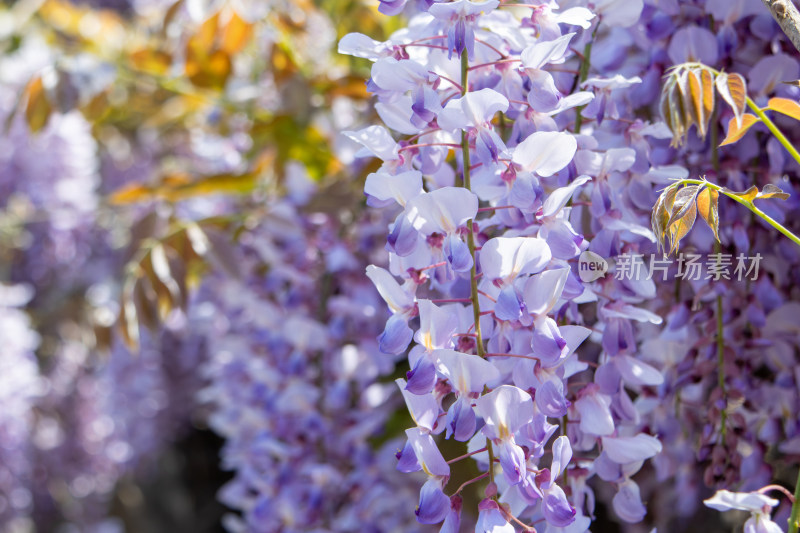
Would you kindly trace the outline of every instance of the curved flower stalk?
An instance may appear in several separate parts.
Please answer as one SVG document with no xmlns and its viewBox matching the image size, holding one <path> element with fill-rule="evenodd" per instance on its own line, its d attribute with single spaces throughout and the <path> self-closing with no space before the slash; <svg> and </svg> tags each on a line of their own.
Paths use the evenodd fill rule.
<svg viewBox="0 0 800 533">
<path fill-rule="evenodd" d="M 384 162 L 364 185 L 369 204 L 398 214 L 388 231 L 389 270 L 370 265 L 367 272 L 393 313 L 381 339 L 385 353 L 402 354 L 413 337 L 406 380 L 397 380 L 415 424 L 398 456 L 401 471 L 423 470 L 430 476 L 421 491 L 417 518 L 422 523 L 442 523 L 442 531 L 451 531 L 463 513 L 477 511 L 479 531 L 535 530 L 584 532 L 592 523 L 594 495 L 585 481 L 596 474 L 594 463 L 608 447 L 614 457 L 606 460 L 623 473 L 604 477 L 618 488 L 614 506 L 620 519 L 638 523 L 645 515 L 638 486 L 631 478 L 644 461 L 660 452 L 659 440 L 645 433 L 625 387 L 643 392 L 660 384 L 657 369 L 636 360 L 636 339 L 623 346 L 614 332 L 632 331 L 631 321 L 659 322 L 659 318 L 635 307 L 655 290 L 647 282 L 623 291 L 612 278 L 589 286 L 580 281 L 573 266 L 579 255 L 593 245 L 601 248 L 654 239 L 645 226 L 610 190 L 628 178 L 637 153 L 568 132 L 577 108 L 592 101 L 592 91 L 569 92 L 575 58 L 569 44 L 579 38 L 571 29 L 591 28 L 592 13 L 577 7 L 556 16 L 557 5 L 528 6 L 535 30 L 502 4 L 460 1 L 419 8 L 406 28 L 380 44 L 358 34 L 344 37 L 339 51 L 374 61 L 368 86 L 377 97 L 376 109 L 386 125 L 406 137 L 397 142 L 384 127 L 370 126 L 344 134 Z M 592 364 L 609 370 L 596 376 L 576 352 L 592 331 L 583 325 L 582 304 L 597 305 L 604 350 Z M 594 79 L 588 86 L 598 91 L 605 102 L 587 111 L 587 122 L 608 127 L 628 109 L 604 79 Z M 475 460 L 481 474 L 456 489 L 447 481 L 465 459 Z M 461 492 L 485 479 L 485 497 L 476 510 L 464 510 Z M 437 444 L 445 439 L 467 442 L 467 453 L 445 463 Z M 618 22 L 613 6 L 603 6 L 609 26 Z M 617 83 L 626 87 L 639 82 L 634 78 Z M 585 233 L 603 236 L 594 245 Z M 383 343 L 392 330 L 397 343 Z M 626 234 L 629 221 L 637 230 Z"/>
</svg>

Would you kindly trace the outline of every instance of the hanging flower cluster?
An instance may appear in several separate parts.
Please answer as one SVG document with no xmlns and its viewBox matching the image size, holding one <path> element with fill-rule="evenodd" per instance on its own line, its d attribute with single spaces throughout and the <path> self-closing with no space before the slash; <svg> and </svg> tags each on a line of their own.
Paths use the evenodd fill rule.
<svg viewBox="0 0 800 533">
<path fill-rule="evenodd" d="M 664 137 L 664 130 L 638 121 L 630 125 L 617 121 L 628 105 L 615 89 L 639 84 L 640 78 L 591 78 L 580 86 L 594 91 L 574 90 L 582 80 L 573 48 L 590 37 L 598 17 L 587 8 L 560 9 L 555 3 L 517 9 L 497 2 L 416 3 L 407 27 L 382 44 L 358 33 L 340 40 L 339 51 L 374 61 L 368 87 L 377 97 L 376 110 L 388 127 L 405 136 L 398 141 L 381 125 L 344 133 L 384 163 L 364 184 L 368 205 L 395 210 L 387 235 L 388 267 L 370 266 L 366 272 L 393 313 L 378 340 L 383 353 L 408 354 L 409 372 L 397 381 L 416 426 L 407 431 L 407 443 L 398 455 L 400 471 L 424 471 L 429 478 L 422 488 L 416 515 L 420 523 L 442 523 L 442 531 L 458 531 L 464 487 L 486 479 L 485 499 L 478 505 L 478 531 L 544 527 L 546 531 L 587 531 L 593 517 L 594 495 L 586 480 L 596 476 L 614 484 L 613 507 L 621 520 L 638 523 L 646 513 L 634 474 L 662 448 L 658 438 L 644 430 L 638 403 L 664 380 L 658 370 L 638 358 L 633 322 L 660 323 L 659 317 L 635 305 L 656 294 L 652 280 L 622 282 L 609 278 L 586 283 L 578 277 L 577 258 L 585 250 L 608 257 L 655 242 L 646 213 L 632 205 L 627 186 L 645 186 L 651 167 L 646 136 Z M 484 473 L 457 488 L 449 485 L 451 470 L 470 457 Z M 447 461 L 438 446 L 446 438 L 466 443 L 465 455 Z M 605 25 L 631 25 L 633 21 L 601 13 Z M 575 353 L 593 333 L 602 350 L 587 348 Z M 399 12 L 405 3 L 382 3 L 384 12 Z M 626 135 L 639 139 L 635 149 L 624 147 Z M 635 405 L 628 390 L 640 396 Z"/>
<path fill-rule="evenodd" d="M 384 424 L 401 402 L 393 383 L 380 383 L 379 379 L 394 370 L 394 361 L 379 353 L 375 337 L 379 333 L 377 316 L 384 317 L 378 297 L 361 273 L 375 243 L 370 234 L 381 230 L 369 212 L 345 226 L 338 221 L 339 208 L 309 216 L 300 212 L 313 195 L 314 185 L 307 178 L 291 187 L 287 199 L 272 199 L 262 222 L 241 236 L 241 279 L 209 276 L 194 303 L 192 322 L 203 327 L 211 357 L 201 369 L 208 383 L 197 398 L 211 410 L 208 418 L 211 428 L 226 440 L 221 453 L 221 466 L 235 475 L 220 491 L 220 501 L 241 514 L 228 514 L 223 525 L 232 532 L 372 531 L 413 530 L 413 515 L 406 512 L 417 496 L 410 479 L 397 478 L 392 462 L 396 439 L 378 445 Z"/>
</svg>

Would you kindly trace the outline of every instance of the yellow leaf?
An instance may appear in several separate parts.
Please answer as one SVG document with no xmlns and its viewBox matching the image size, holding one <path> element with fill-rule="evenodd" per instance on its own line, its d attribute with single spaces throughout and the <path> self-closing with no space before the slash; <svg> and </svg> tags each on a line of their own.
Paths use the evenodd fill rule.
<svg viewBox="0 0 800 533">
<path fill-rule="evenodd" d="M 742 121 L 744 114 L 746 103 L 746 83 L 743 77 L 737 73 L 726 74 L 721 72 L 716 78 L 715 83 L 717 90 L 725 101 L 729 104 L 733 111 L 739 128 L 742 128 Z"/>
<path fill-rule="evenodd" d="M 736 124 L 739 122 L 735 117 L 730 120 L 728 126 L 728 132 L 725 138 L 719 146 L 723 146 L 734 143 L 741 139 L 750 127 L 761 120 L 756 117 L 757 116 L 747 113 L 742 116 L 741 123 L 741 127 Z"/>
<path fill-rule="evenodd" d="M 707 187 L 698 193 L 696 201 L 698 212 L 712 230 L 718 242 L 720 241 L 718 233 L 719 220 L 718 209 L 718 203 L 719 193 L 715 190 Z"/>
<path fill-rule="evenodd" d="M 165 52 L 159 50 L 141 49 L 130 54 L 130 60 L 136 69 L 149 73 L 160 75 L 166 74 L 171 66 L 172 60 L 171 56 Z"/>
<path fill-rule="evenodd" d="M 50 103 L 43 85 L 42 78 L 39 75 L 29 82 L 26 88 L 27 102 L 25 112 L 26 120 L 31 131 L 35 133 L 41 130 L 46 124 L 52 111 L 52 107 Z"/>
<path fill-rule="evenodd" d="M 672 185 L 666 188 L 658 198 L 651 214 L 651 227 L 655 235 L 658 251 L 667 247 L 664 245 L 666 228 L 675 199 L 677 191 L 677 185 Z"/>
<path fill-rule="evenodd" d="M 699 186 L 695 185 L 690 185 L 679 190 L 676 195 L 672 208 L 672 212 L 666 226 L 666 232 L 670 241 L 670 254 L 678 250 L 678 245 L 680 241 L 689 231 L 692 227 L 696 219 L 697 207 L 695 200 L 699 190 Z"/>
<path fill-rule="evenodd" d="M 711 118 L 715 104 L 715 100 L 714 79 L 712 73 L 707 69 L 702 69 L 700 72 L 700 77 L 702 93 L 702 107 L 704 120 L 705 120 L 702 131 L 704 136 Z"/>
<path fill-rule="evenodd" d="M 128 186 L 113 193 L 109 198 L 109 202 L 117 205 L 144 202 L 158 198 L 173 202 L 181 201 L 192 197 L 217 194 L 247 194 L 253 191 L 258 184 L 259 172 L 249 172 L 240 175 L 226 174 L 212 175 L 195 180 L 191 180 L 185 175 L 181 174 L 169 175 L 164 177 L 161 184 L 153 186 L 139 184 Z"/>
<path fill-rule="evenodd" d="M 773 98 L 769 100 L 767 108 L 768 109 L 781 113 L 797 120 L 800 120 L 800 104 L 792 100 L 784 98 Z"/>
<path fill-rule="evenodd" d="M 233 55 L 242 50 L 252 36 L 253 25 L 245 21 L 236 13 L 232 12 L 231 18 L 223 31 L 220 48 L 228 54 Z"/>
<path fill-rule="evenodd" d="M 690 231 L 696 219 L 697 209 L 697 204 L 693 201 L 688 204 L 688 208 L 685 212 L 683 216 L 673 222 L 669 228 L 669 236 L 671 245 L 670 254 L 678 251 L 678 249 L 680 240 Z"/>
<path fill-rule="evenodd" d="M 757 194 L 756 199 L 771 198 L 778 198 L 783 200 L 787 200 L 790 196 L 790 194 L 785 192 L 774 184 L 768 184 L 763 187 L 762 191 Z"/>
<path fill-rule="evenodd" d="M 677 77 L 677 93 L 679 96 L 675 101 L 679 103 L 679 111 L 682 117 L 682 122 L 684 125 L 686 131 L 688 131 L 692 124 L 695 123 L 695 115 L 693 111 L 693 105 L 689 83 L 689 79 L 692 73 L 688 71 L 682 71 Z"/>
<path fill-rule="evenodd" d="M 730 196 L 735 196 L 741 199 L 750 204 L 752 204 L 752 200 L 753 200 L 757 197 L 759 192 L 757 186 L 752 186 L 745 191 L 741 192 L 733 191 L 727 188 L 720 189 L 725 193 Z"/>
</svg>

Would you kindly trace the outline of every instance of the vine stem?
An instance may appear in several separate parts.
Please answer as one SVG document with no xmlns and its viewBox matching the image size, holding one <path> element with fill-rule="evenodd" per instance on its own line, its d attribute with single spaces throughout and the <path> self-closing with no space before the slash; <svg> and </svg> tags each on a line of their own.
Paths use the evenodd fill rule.
<svg viewBox="0 0 800 533">
<path fill-rule="evenodd" d="M 590 62 L 592 50 L 593 42 L 597 34 L 599 24 L 593 30 L 591 38 L 586 44 L 584 50 L 583 57 L 580 64 L 579 72 L 571 92 L 587 79 L 590 66 Z M 576 110 L 576 116 L 574 126 L 574 132 L 579 134 L 582 126 L 583 118 L 581 113 L 586 106 L 579 106 Z"/>
<path fill-rule="evenodd" d="M 789 520 L 788 533 L 798 533 L 798 529 L 800 529 L 800 471 L 798 471 L 798 478 L 796 484 L 794 495 L 794 499 Z"/>
<path fill-rule="evenodd" d="M 800 238 L 778 222 L 765 213 L 752 203 L 742 199 L 716 184 L 704 180 L 690 179 L 682 179 L 679 183 L 700 185 L 704 185 L 734 200 L 748 208 L 752 212 L 761 218 L 800 247 Z"/>
<path fill-rule="evenodd" d="M 800 154 L 786 137 L 771 120 L 758 105 L 757 105 L 747 96 L 746 101 L 749 108 L 757 115 L 770 131 L 796 161 L 800 165 Z"/>
<path fill-rule="evenodd" d="M 470 272 L 470 299 L 472 304 L 477 354 L 483 358 L 486 354 L 483 344 L 480 323 L 481 314 L 477 281 L 476 253 L 473 219 L 468 219 L 467 224 L 469 230 L 467 234 L 467 243 L 473 262 Z M 461 137 L 463 177 L 463 187 L 471 191 L 470 172 L 470 159 L 469 144 L 466 131 L 462 130 Z M 462 97 L 468 93 L 468 85 L 469 63 L 467 50 L 465 48 L 461 54 L 461 91 Z M 486 447 L 489 458 L 488 476 L 491 484 L 494 484 L 494 454 L 491 440 L 486 438 Z"/>
</svg>

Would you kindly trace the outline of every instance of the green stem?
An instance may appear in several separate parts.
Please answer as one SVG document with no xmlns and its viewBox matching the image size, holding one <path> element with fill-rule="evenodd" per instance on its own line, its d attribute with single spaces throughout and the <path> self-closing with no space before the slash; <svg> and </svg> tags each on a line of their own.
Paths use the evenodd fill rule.
<svg viewBox="0 0 800 533">
<path fill-rule="evenodd" d="M 477 274 L 475 256 L 475 240 L 474 235 L 473 220 L 469 219 L 467 222 L 468 231 L 467 236 L 467 242 L 470 253 L 473 259 L 473 264 L 470 271 L 470 278 L 471 300 L 472 304 L 476 339 L 476 345 L 478 356 L 485 357 L 485 351 L 483 344 L 480 323 L 480 318 L 481 314 L 479 302 L 479 296 L 477 282 Z M 470 174 L 470 157 L 469 144 L 466 132 L 462 130 L 461 136 L 463 176 L 463 187 L 469 190 L 471 189 Z M 466 49 L 461 53 L 461 75 L 462 95 L 466 95 L 468 88 L 468 59 Z"/>
<path fill-rule="evenodd" d="M 723 304 L 721 295 L 717 295 L 716 300 L 716 337 L 717 355 L 718 377 L 718 386 L 722 392 L 723 398 L 726 402 L 726 406 L 721 410 L 721 421 L 720 432 L 722 442 L 724 442 L 726 435 L 727 409 L 727 402 L 724 365 L 725 363 L 724 353 L 723 322 Z"/>
<path fill-rule="evenodd" d="M 727 425 L 727 397 L 725 383 L 724 337 L 723 308 L 722 296 L 719 293 L 716 297 L 716 340 L 718 375 L 718 384 L 725 402 L 725 406 L 721 412 L 721 421 L 720 426 L 721 444 L 725 441 Z M 712 166 L 718 175 L 720 170 L 719 157 L 718 134 L 718 123 L 715 109 L 713 112 L 711 128 Z M 715 241 L 714 246 L 716 255 L 721 253 L 721 242 Z M 720 254 L 716 256 L 720 259 Z"/>
<path fill-rule="evenodd" d="M 573 87 L 572 91 L 587 79 L 590 65 L 590 61 L 592 50 L 593 42 L 596 35 L 599 24 L 597 25 L 593 31 L 591 40 L 587 42 L 584 48 L 583 58 L 581 62 L 577 82 Z M 576 110 L 576 116 L 574 128 L 574 133 L 580 133 L 583 120 L 582 111 L 586 106 L 579 106 Z"/>
<path fill-rule="evenodd" d="M 796 161 L 800 165 L 800 152 L 797 151 L 792 144 L 764 112 L 761 108 L 754 103 L 748 96 L 746 102 L 749 108 L 757 115 L 770 131 Z"/>
<path fill-rule="evenodd" d="M 688 184 L 705 185 L 710 188 L 719 192 L 745 206 L 752 212 L 757 215 L 800 247 L 800 238 L 778 222 L 774 220 L 752 203 L 745 200 L 717 185 L 708 181 L 692 179 L 683 179 L 679 183 Z"/>
<path fill-rule="evenodd" d="M 797 533 L 800 528 L 800 471 L 798 471 L 798 478 L 796 484 L 794 495 L 794 499 L 791 510 L 789 521 L 788 533 Z"/>
<path fill-rule="evenodd" d="M 485 357 L 485 350 L 483 344 L 480 322 L 481 315 L 477 282 L 476 256 L 473 220 L 469 219 L 467 223 L 468 230 L 467 237 L 467 243 L 473 262 L 470 272 L 470 299 L 472 304 L 477 354 L 481 357 Z M 463 178 L 463 187 L 469 190 L 471 189 L 470 172 L 470 154 L 467 133 L 462 130 L 461 135 Z M 468 84 L 469 62 L 466 48 L 461 55 L 461 79 L 462 97 L 468 93 Z M 486 446 L 489 458 L 488 472 L 490 483 L 494 483 L 494 455 L 492 441 L 487 437 Z"/>
</svg>

